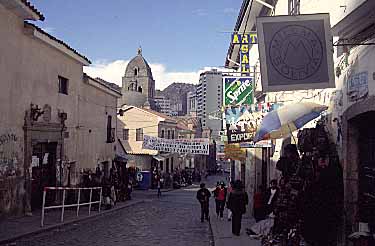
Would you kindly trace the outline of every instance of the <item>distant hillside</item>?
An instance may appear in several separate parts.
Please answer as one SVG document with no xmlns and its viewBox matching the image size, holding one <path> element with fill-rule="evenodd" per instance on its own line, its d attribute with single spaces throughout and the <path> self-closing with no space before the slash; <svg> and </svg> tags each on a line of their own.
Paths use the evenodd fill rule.
<svg viewBox="0 0 375 246">
<path fill-rule="evenodd" d="M 162 95 L 166 97 L 172 101 L 174 101 L 178 100 L 182 96 L 188 92 L 193 91 L 196 89 L 196 85 L 192 84 L 180 83 L 172 83 L 172 84 L 165 88 L 161 93 Z"/>
<path fill-rule="evenodd" d="M 188 114 L 187 113 L 187 92 L 191 92 L 196 90 L 196 85 L 192 84 L 180 83 L 173 83 L 170 85 L 162 91 L 157 91 L 156 94 L 158 96 L 163 96 L 171 101 L 171 110 L 177 113 L 179 116 Z"/>
</svg>

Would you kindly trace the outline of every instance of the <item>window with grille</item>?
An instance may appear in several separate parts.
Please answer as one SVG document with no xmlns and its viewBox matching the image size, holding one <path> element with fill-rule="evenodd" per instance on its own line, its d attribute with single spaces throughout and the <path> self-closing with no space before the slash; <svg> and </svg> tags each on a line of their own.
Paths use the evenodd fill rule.
<svg viewBox="0 0 375 246">
<path fill-rule="evenodd" d="M 68 85 L 69 81 L 68 79 L 61 76 L 58 76 L 59 93 L 63 94 L 68 95 Z"/>
<path fill-rule="evenodd" d="M 143 141 L 143 129 L 142 128 L 138 128 L 137 130 L 136 128 L 136 141 Z"/>
<path fill-rule="evenodd" d="M 123 140 L 129 140 L 129 129 L 123 129 Z"/>
</svg>

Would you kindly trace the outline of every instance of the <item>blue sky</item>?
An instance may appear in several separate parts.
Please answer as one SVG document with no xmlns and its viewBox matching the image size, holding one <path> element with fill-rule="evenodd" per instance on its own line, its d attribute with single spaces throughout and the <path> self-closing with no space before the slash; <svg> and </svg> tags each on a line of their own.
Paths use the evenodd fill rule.
<svg viewBox="0 0 375 246">
<path fill-rule="evenodd" d="M 144 56 L 150 64 L 156 64 L 163 65 L 166 72 L 195 72 L 207 66 L 223 66 L 230 39 L 230 33 L 222 33 L 233 29 L 243 0 L 160 0 L 156 1 L 148 0 L 113 0 L 109 1 L 97 0 L 67 0 L 63 1 L 43 0 L 30 0 L 45 15 L 46 21 L 36 23 L 53 35 L 63 40 L 93 61 L 95 65 L 99 64 L 104 65 L 121 60 L 126 61 L 134 56 L 139 45 L 142 46 Z"/>
</svg>

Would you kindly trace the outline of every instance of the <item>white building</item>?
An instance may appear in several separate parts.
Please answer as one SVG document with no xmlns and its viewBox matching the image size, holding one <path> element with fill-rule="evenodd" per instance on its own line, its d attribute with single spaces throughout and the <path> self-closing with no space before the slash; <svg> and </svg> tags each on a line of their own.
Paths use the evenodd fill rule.
<svg viewBox="0 0 375 246">
<path fill-rule="evenodd" d="M 216 140 L 220 139 L 219 132 L 222 128 L 222 121 L 214 119 L 209 119 L 209 113 L 210 113 L 220 110 L 222 106 L 222 72 L 212 69 L 214 70 L 204 72 L 200 74 L 199 83 L 197 87 L 197 117 L 201 120 L 202 124 L 202 128 L 208 130 L 212 131 L 211 136 Z"/>
<path fill-rule="evenodd" d="M 155 99 L 154 100 L 159 109 L 159 113 L 160 112 L 168 116 L 172 116 L 171 105 L 171 101 L 163 96 L 157 96 L 153 98 Z"/>
<path fill-rule="evenodd" d="M 375 170 L 373 154 L 375 150 L 374 140 L 375 134 L 371 127 L 375 121 L 375 91 L 374 82 L 375 76 L 373 63 L 375 54 L 374 46 L 368 43 L 374 43 L 374 30 L 375 1 L 371 0 L 316 0 L 312 1 L 300 0 L 294 14 L 329 13 L 334 43 L 340 44 L 334 51 L 335 70 L 336 80 L 334 89 L 287 91 L 259 94 L 258 100 L 266 103 L 279 102 L 286 104 L 298 101 L 310 101 L 329 106 L 327 126 L 339 153 L 344 176 L 344 201 L 345 211 L 341 230 L 343 232 L 338 241 L 339 245 L 346 245 L 347 236 L 353 232 L 352 227 L 360 221 L 369 222 L 371 231 L 375 228 L 374 222 L 375 214 L 375 192 L 372 186 L 361 185 L 373 183 Z M 291 0 L 281 0 L 261 1 L 244 0 L 234 30 L 240 33 L 256 31 L 256 20 L 257 16 L 278 15 L 286 15 L 291 13 Z M 251 180 L 251 186 L 246 188 L 250 191 L 254 191 L 256 187 L 253 180 L 259 180 L 256 174 L 261 166 L 257 162 L 260 153 L 250 153 L 248 163 L 253 157 L 255 165 L 246 164 L 246 180 Z M 239 63 L 239 54 L 238 47 L 231 45 L 228 50 L 226 62 L 226 67 L 237 67 L 236 63 Z M 258 46 L 253 44 L 250 49 L 251 65 L 256 67 L 256 71 L 259 72 L 259 61 Z M 281 152 L 282 140 L 277 140 L 272 160 L 276 161 L 279 157 Z M 256 75 L 257 90 L 261 91 L 261 78 L 259 73 Z M 267 166 L 269 174 L 268 180 L 273 175 L 271 169 L 274 165 L 271 160 Z M 237 165 L 237 169 L 242 176 L 241 165 Z M 356 84 L 356 80 L 362 82 Z M 252 166 L 255 170 L 248 167 Z"/>
<path fill-rule="evenodd" d="M 194 117 L 198 116 L 197 115 L 197 93 L 196 91 L 192 91 L 187 93 L 187 115 Z"/>
</svg>

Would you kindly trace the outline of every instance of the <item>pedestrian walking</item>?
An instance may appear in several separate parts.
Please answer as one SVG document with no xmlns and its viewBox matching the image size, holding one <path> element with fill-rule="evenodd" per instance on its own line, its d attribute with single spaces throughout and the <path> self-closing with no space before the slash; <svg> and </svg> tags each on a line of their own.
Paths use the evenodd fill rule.
<svg viewBox="0 0 375 246">
<path fill-rule="evenodd" d="M 227 189 L 224 182 L 221 182 L 219 186 L 220 187 L 217 187 L 216 195 L 215 199 L 216 199 L 217 210 L 216 210 L 218 218 L 221 218 L 219 219 L 223 220 L 223 214 L 226 202 L 227 190 Z"/>
<path fill-rule="evenodd" d="M 233 186 L 234 182 L 232 181 L 231 180 L 228 188 L 227 191 L 227 201 L 228 201 L 230 193 L 233 191 Z M 228 221 L 231 221 L 232 217 L 232 213 L 230 209 L 229 210 L 228 206 L 227 204 L 227 209 Z"/>
<path fill-rule="evenodd" d="M 160 178 L 157 183 L 157 196 L 160 197 L 161 197 L 162 193 L 161 192 L 161 183 Z"/>
<path fill-rule="evenodd" d="M 220 188 L 220 182 L 218 181 L 216 185 L 215 191 L 214 189 L 212 192 L 213 196 L 215 200 L 216 214 L 218 219 L 219 216 L 220 210 L 219 206 L 220 207 L 218 199 L 217 200 L 219 190 Z"/>
<path fill-rule="evenodd" d="M 236 180 L 234 184 L 234 190 L 230 193 L 228 201 L 228 207 L 232 212 L 232 233 L 237 236 L 241 235 L 240 234 L 241 228 L 242 215 L 246 212 L 246 207 L 248 204 L 248 197 L 247 193 L 243 190 L 242 183 L 240 180 Z"/>
<path fill-rule="evenodd" d="M 201 222 L 204 222 L 204 219 L 209 220 L 209 199 L 211 196 L 211 195 L 208 189 L 206 188 L 204 183 L 200 183 L 200 188 L 197 193 L 197 198 L 200 203 L 201 207 Z"/>
</svg>

